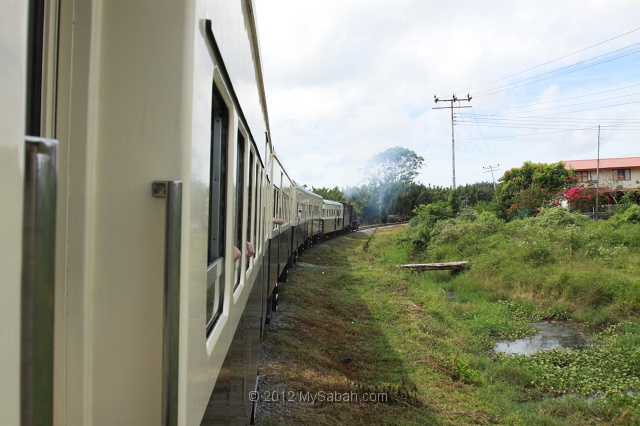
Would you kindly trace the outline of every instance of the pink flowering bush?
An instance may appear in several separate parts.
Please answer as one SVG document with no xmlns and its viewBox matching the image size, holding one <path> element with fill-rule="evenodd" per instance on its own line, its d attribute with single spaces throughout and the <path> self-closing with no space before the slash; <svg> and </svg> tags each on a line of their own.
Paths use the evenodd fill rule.
<svg viewBox="0 0 640 426">
<path fill-rule="evenodd" d="M 588 209 L 594 206 L 595 192 L 593 189 L 585 187 L 583 183 L 579 183 L 574 186 L 565 189 L 560 193 L 568 203 L 571 210 L 583 210 Z"/>
</svg>

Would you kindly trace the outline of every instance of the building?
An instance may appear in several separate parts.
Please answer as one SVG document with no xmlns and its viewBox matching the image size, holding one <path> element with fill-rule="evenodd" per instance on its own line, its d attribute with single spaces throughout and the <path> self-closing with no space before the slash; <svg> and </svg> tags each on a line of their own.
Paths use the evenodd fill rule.
<svg viewBox="0 0 640 426">
<path fill-rule="evenodd" d="M 562 160 L 567 169 L 574 169 L 580 181 L 586 183 L 590 182 L 595 184 L 598 174 L 599 167 L 599 187 L 604 190 L 608 189 L 622 191 L 639 188 L 640 174 L 640 157 L 627 157 L 625 158 L 610 158 L 600 159 L 598 168 L 598 160 L 594 159 L 580 160 Z"/>
</svg>

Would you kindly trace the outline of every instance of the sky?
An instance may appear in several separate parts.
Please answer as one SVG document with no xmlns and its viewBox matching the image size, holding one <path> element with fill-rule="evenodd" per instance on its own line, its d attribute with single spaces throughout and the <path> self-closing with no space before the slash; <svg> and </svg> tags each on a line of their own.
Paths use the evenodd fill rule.
<svg viewBox="0 0 640 426">
<path fill-rule="evenodd" d="M 636 0 L 457 0 L 445 1 L 423 0 L 255 0 L 272 143 L 292 180 L 316 188 L 344 188 L 362 184 L 367 175 L 367 162 L 376 154 L 397 146 L 409 149 L 424 158 L 424 165 L 415 180 L 425 185 L 451 187 L 453 183 L 452 145 L 455 145 L 455 180 L 457 186 L 499 179 L 507 169 L 521 166 L 525 161 L 549 163 L 565 160 L 596 158 L 600 148 L 600 158 L 640 156 L 640 3 Z M 451 103 L 453 96 L 465 100 L 454 103 L 454 121 L 452 142 Z"/>
</svg>

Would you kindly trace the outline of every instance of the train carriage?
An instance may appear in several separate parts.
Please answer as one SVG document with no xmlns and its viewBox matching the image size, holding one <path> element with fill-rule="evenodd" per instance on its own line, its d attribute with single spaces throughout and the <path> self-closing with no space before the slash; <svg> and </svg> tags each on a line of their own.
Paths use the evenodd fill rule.
<svg viewBox="0 0 640 426">
<path fill-rule="evenodd" d="M 286 280 L 292 254 L 292 243 L 294 227 L 294 200 L 295 194 L 294 183 L 289 177 L 284 167 L 279 160 L 276 154 L 272 153 L 270 157 L 270 175 L 272 182 L 272 217 L 270 224 L 272 233 L 269 243 L 269 251 L 268 280 L 266 289 L 267 301 L 269 310 L 266 315 L 269 323 L 271 311 L 277 309 L 279 285 Z"/>
<path fill-rule="evenodd" d="M 5 66 L 0 84 L 0 172 L 4 214 L 0 226 L 4 281 L 0 295 L 3 353 L 0 369 L 0 407 L 4 424 L 179 425 L 252 423 L 255 405 L 249 394 L 256 388 L 258 356 L 263 328 L 277 302 L 278 287 L 301 249 L 320 236 L 348 229 L 346 207 L 300 188 L 289 176 L 272 148 L 253 0 L 60 1 L 8 0 L 0 4 L 0 53 Z"/>
<path fill-rule="evenodd" d="M 3 183 L 2 264 L 6 278 L 2 292 L 3 341 L 10 343 L 2 367 L 1 400 L 4 424 L 199 424 L 203 422 L 250 422 L 253 406 L 248 393 L 255 388 L 260 334 L 266 306 L 262 289 L 267 286 L 269 263 L 265 261 L 271 237 L 271 148 L 253 1 L 137 1 L 10 1 L 2 3 L 2 60 L 11 70 L 2 80 L 2 179 Z M 35 213 L 28 217 L 26 203 Z M 26 287 L 35 293 L 22 295 Z"/>
<path fill-rule="evenodd" d="M 325 234 L 330 234 L 343 229 L 344 225 L 343 220 L 344 216 L 343 211 L 344 208 L 343 203 L 329 200 L 323 200 L 322 213 L 322 232 Z"/>
<path fill-rule="evenodd" d="M 296 187 L 296 198 L 295 202 L 296 206 L 297 214 L 293 245 L 296 256 L 300 255 L 305 249 L 310 242 L 312 237 L 320 232 L 321 228 L 321 220 L 318 216 L 317 212 L 322 205 L 323 200 L 322 197 L 294 183 Z"/>
</svg>

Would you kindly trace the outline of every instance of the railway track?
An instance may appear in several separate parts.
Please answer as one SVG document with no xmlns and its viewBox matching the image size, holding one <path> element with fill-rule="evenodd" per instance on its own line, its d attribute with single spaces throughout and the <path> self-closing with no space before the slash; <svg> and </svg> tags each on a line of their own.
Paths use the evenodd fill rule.
<svg viewBox="0 0 640 426">
<path fill-rule="evenodd" d="M 407 224 L 410 222 L 408 221 L 404 221 L 400 222 L 390 223 L 385 224 L 381 224 L 365 225 L 359 226 L 357 230 L 354 232 L 375 228 L 386 227 L 400 225 Z"/>
</svg>

